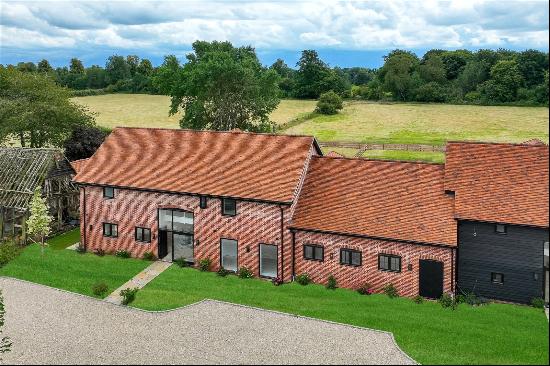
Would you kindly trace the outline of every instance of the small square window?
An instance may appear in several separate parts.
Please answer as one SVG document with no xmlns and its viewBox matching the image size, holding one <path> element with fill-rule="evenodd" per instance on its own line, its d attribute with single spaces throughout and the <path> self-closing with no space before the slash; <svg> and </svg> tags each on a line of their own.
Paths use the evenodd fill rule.
<svg viewBox="0 0 550 366">
<path fill-rule="evenodd" d="M 401 257 L 394 255 L 390 255 L 380 254 L 379 257 L 379 262 L 378 269 L 382 271 L 397 272 L 401 272 Z"/>
<path fill-rule="evenodd" d="M 507 226 L 503 224 L 496 224 L 495 227 L 495 232 L 499 234 L 506 234 L 507 232 Z"/>
<path fill-rule="evenodd" d="M 108 237 L 117 237 L 118 235 L 118 226 L 117 224 L 107 223 L 103 223 L 103 236 Z"/>
<path fill-rule="evenodd" d="M 303 246 L 304 254 L 304 259 L 308 260 L 323 261 L 324 259 L 324 248 L 320 246 L 316 245 L 305 245 Z"/>
<path fill-rule="evenodd" d="M 224 198 L 222 200 L 222 214 L 228 216 L 235 216 L 236 214 L 237 207 L 236 206 L 236 199 Z"/>
<path fill-rule="evenodd" d="M 138 241 L 146 243 L 150 243 L 151 239 L 151 230 L 148 228 L 136 227 L 135 230 L 135 240 Z"/>
<path fill-rule="evenodd" d="M 344 265 L 355 266 L 361 266 L 362 262 L 362 256 L 361 252 L 355 250 L 347 249 L 341 249 L 340 252 L 340 264 Z"/>
<path fill-rule="evenodd" d="M 503 284 L 504 279 L 504 275 L 501 273 L 493 273 L 495 272 L 491 273 L 491 282 L 495 284 Z"/>
<path fill-rule="evenodd" d="M 199 207 L 202 209 L 206 209 L 207 207 L 207 197 L 205 196 L 200 196 L 199 200 L 200 198 Z"/>
<path fill-rule="evenodd" d="M 103 197 L 109 199 L 113 199 L 115 195 L 113 187 L 104 187 L 103 190 Z"/>
</svg>

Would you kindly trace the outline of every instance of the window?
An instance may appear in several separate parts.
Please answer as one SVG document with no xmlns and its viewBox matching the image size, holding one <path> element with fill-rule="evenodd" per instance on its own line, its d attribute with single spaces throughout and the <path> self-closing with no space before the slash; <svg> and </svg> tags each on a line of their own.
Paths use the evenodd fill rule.
<svg viewBox="0 0 550 366">
<path fill-rule="evenodd" d="M 148 243 L 152 242 L 151 241 L 151 230 L 148 228 L 136 227 L 135 230 L 135 240 L 138 241 Z"/>
<path fill-rule="evenodd" d="M 200 199 L 199 206 L 202 210 L 203 209 L 207 208 L 207 197 L 205 196 L 200 196 Z"/>
<path fill-rule="evenodd" d="M 324 249 L 322 246 L 314 245 L 304 245 L 303 248 L 303 253 L 304 259 L 308 260 L 323 261 L 324 259 Z"/>
<path fill-rule="evenodd" d="M 401 257 L 392 255 L 379 254 L 379 262 L 378 269 L 384 271 L 397 272 L 401 272 Z"/>
<path fill-rule="evenodd" d="M 362 255 L 360 251 L 353 250 L 349 249 L 341 249 L 340 252 L 340 264 L 344 265 L 357 266 L 361 266 L 362 262 Z"/>
<path fill-rule="evenodd" d="M 507 226 L 503 224 L 496 224 L 495 227 L 495 232 L 499 234 L 506 234 L 507 232 Z"/>
<path fill-rule="evenodd" d="M 118 226 L 117 224 L 107 223 L 103 223 L 103 236 L 108 237 L 117 237 L 118 235 Z"/>
<path fill-rule="evenodd" d="M 495 284 L 503 284 L 504 276 L 502 273 L 493 273 L 495 272 L 491 273 L 491 282 Z"/>
<path fill-rule="evenodd" d="M 264 277 L 275 278 L 278 276 L 278 248 L 276 245 L 260 244 L 260 276 Z"/>
<path fill-rule="evenodd" d="M 104 187 L 103 190 L 103 197 L 109 199 L 113 199 L 115 195 L 113 187 Z"/>
<path fill-rule="evenodd" d="M 220 252 L 221 265 L 225 270 L 237 272 L 238 267 L 237 266 L 238 253 L 237 251 L 238 245 L 237 240 L 225 239 L 221 239 L 221 254 Z"/>
<path fill-rule="evenodd" d="M 224 198 L 222 200 L 222 214 L 224 215 L 231 216 L 235 216 L 236 214 L 236 199 Z"/>
</svg>

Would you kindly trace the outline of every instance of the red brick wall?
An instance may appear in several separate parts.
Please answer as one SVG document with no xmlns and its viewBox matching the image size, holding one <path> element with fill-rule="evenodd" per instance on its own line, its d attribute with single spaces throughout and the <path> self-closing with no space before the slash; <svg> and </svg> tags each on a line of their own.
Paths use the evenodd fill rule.
<svg viewBox="0 0 550 366">
<path fill-rule="evenodd" d="M 85 220 L 84 216 L 84 190 L 81 188 L 81 232 L 83 242 L 85 232 L 87 251 L 93 251 L 100 248 L 107 251 L 126 250 L 136 257 L 141 257 L 145 251 L 151 251 L 157 256 L 158 232 L 157 209 L 162 208 L 176 208 L 194 212 L 195 256 L 197 261 L 204 258 L 212 258 L 213 270 L 218 270 L 220 261 L 219 254 L 221 237 L 238 240 L 238 265 L 248 267 L 253 270 L 255 276 L 259 276 L 259 243 L 276 244 L 279 248 L 279 276 L 281 276 L 283 255 L 285 260 L 284 277 L 287 282 L 291 279 L 291 237 L 288 231 L 284 232 L 284 245 L 281 247 L 281 210 L 279 205 L 244 201 L 237 201 L 237 215 L 233 217 L 221 215 L 221 199 L 209 198 L 207 209 L 200 209 L 198 196 L 157 193 L 142 191 L 115 189 L 115 199 L 104 199 L 101 187 L 86 187 Z M 152 239 L 150 244 L 135 242 L 134 231 L 136 226 L 151 228 Z M 103 237 L 102 226 L 103 221 L 118 224 L 118 238 Z M 289 217 L 290 207 L 283 205 L 285 228 Z"/>
<path fill-rule="evenodd" d="M 383 287 L 390 282 L 395 285 L 401 296 L 417 296 L 419 289 L 419 259 L 428 259 L 441 261 L 444 265 L 444 292 L 451 292 L 452 264 L 452 249 L 445 248 L 384 241 L 327 234 L 314 233 L 298 231 L 295 235 L 296 274 L 308 273 L 314 282 L 325 284 L 329 275 L 334 275 L 339 287 L 352 288 L 357 288 L 367 282 L 372 285 L 376 292 L 381 292 Z M 394 254 L 402 257 L 402 271 L 398 273 L 378 271 L 378 254 Z M 340 264 L 340 248 L 347 248 L 362 251 L 362 267 L 353 267 Z M 303 244 L 316 244 L 324 247 L 324 262 L 307 260 L 303 258 Z M 408 270 L 408 264 L 412 264 L 412 271 Z"/>
</svg>

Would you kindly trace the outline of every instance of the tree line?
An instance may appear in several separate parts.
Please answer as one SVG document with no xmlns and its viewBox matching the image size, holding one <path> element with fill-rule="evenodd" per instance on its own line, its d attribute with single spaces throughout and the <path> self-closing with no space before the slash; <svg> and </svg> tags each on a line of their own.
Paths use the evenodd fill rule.
<svg viewBox="0 0 550 366">
<path fill-rule="evenodd" d="M 385 56 L 383 66 L 377 69 L 358 67 L 345 68 L 331 67 L 321 59 L 315 50 L 304 50 L 294 68 L 279 59 L 266 69 L 273 70 L 278 76 L 278 95 L 283 98 L 316 99 L 322 94 L 331 90 L 345 98 L 355 98 L 371 100 L 379 100 L 491 105 L 496 104 L 536 105 L 548 105 L 548 54 L 537 50 L 514 51 L 502 49 L 496 50 L 482 49 L 474 52 L 466 50 L 451 51 L 434 49 L 427 52 L 421 58 L 411 51 L 395 50 Z M 162 65 L 154 67 L 150 60 L 134 55 L 123 56 L 113 55 L 108 58 L 104 67 L 97 65 L 87 67 L 77 58 L 71 59 L 68 66 L 53 68 L 45 58 L 37 64 L 26 62 L 6 66 L 25 72 L 49 74 L 59 85 L 74 89 L 73 95 L 84 95 L 114 92 L 168 94 L 169 77 L 185 66 L 173 55 L 166 56 Z"/>
</svg>

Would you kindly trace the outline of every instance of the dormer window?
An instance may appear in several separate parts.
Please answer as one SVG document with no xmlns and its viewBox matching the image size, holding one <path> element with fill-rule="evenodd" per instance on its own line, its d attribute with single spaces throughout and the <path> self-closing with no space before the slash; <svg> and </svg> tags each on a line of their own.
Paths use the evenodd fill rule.
<svg viewBox="0 0 550 366">
<path fill-rule="evenodd" d="M 113 199 L 115 196 L 114 188 L 112 187 L 103 187 L 103 197 L 109 199 Z"/>
</svg>

